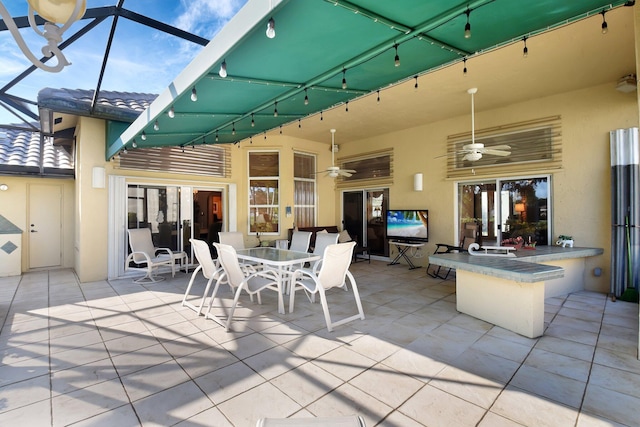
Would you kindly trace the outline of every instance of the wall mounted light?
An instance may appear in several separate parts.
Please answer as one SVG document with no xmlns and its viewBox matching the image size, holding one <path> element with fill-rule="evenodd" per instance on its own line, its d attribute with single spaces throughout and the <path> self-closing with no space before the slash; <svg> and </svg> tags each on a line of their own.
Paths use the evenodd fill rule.
<svg viewBox="0 0 640 427">
<path fill-rule="evenodd" d="M 28 0 L 29 6 L 28 18 L 31 28 L 39 35 L 46 39 L 47 43 L 42 49 L 42 54 L 47 58 L 56 57 L 58 63 L 54 66 L 47 65 L 34 56 L 26 44 L 12 18 L 4 5 L 0 1 L 0 13 L 7 28 L 23 53 L 36 67 L 48 72 L 60 72 L 65 66 L 70 65 L 57 45 L 63 41 L 62 35 L 69 27 L 83 16 L 86 10 L 86 0 L 42 0 L 38 1 Z M 42 31 L 37 27 L 35 19 L 35 12 L 46 21 Z M 60 28 L 57 24 L 63 24 Z"/>
<path fill-rule="evenodd" d="M 523 38 L 524 45 L 523 52 L 523 57 L 526 58 L 528 57 L 527 37 L 525 35 Z"/>
<path fill-rule="evenodd" d="M 605 16 L 606 11 L 604 9 L 601 13 L 603 22 L 601 23 L 602 34 L 607 34 L 608 30 L 608 25 L 606 21 Z"/>
<path fill-rule="evenodd" d="M 423 174 L 421 173 L 418 173 L 414 174 L 414 180 L 413 185 L 414 191 L 423 191 Z"/>
<path fill-rule="evenodd" d="M 7 191 L 9 188 L 7 184 L 0 184 L 0 191 Z"/>
<path fill-rule="evenodd" d="M 94 188 L 98 188 L 102 189 L 105 188 L 106 180 L 105 172 L 105 168 L 101 167 L 93 167 L 92 172 L 92 187 Z"/>
</svg>

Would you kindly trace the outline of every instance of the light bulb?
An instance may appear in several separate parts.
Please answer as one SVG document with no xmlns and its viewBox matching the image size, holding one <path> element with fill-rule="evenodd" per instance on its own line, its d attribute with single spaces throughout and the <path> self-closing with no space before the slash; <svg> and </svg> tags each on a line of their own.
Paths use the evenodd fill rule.
<svg viewBox="0 0 640 427">
<path fill-rule="evenodd" d="M 157 119 L 154 123 L 154 127 L 153 127 L 155 131 L 158 131 L 160 129 L 159 124 Z"/>
<path fill-rule="evenodd" d="M 226 78 L 227 76 L 227 69 L 226 60 L 223 60 L 222 64 L 221 64 L 219 72 L 219 76 L 222 78 Z"/>
<path fill-rule="evenodd" d="M 134 148 L 134 149 L 138 147 L 136 140 L 134 139 L 132 143 L 132 148 Z"/>
<path fill-rule="evenodd" d="M 465 13 L 467 17 L 467 20 L 464 31 L 464 37 L 467 39 L 471 37 L 471 26 L 469 21 L 470 13 L 471 12 L 470 9 L 467 9 Z"/>
<path fill-rule="evenodd" d="M 254 115 L 252 112 L 251 118 L 252 116 L 251 123 L 251 127 L 255 127 Z"/>
<path fill-rule="evenodd" d="M 171 106 L 170 110 L 169 108 L 168 114 L 167 112 L 169 118 L 174 118 L 175 116 L 175 111 L 173 106 Z"/>
<path fill-rule="evenodd" d="M 194 87 L 191 92 L 191 100 L 194 102 L 196 102 L 198 98 L 197 95 L 196 88 Z"/>
<path fill-rule="evenodd" d="M 398 53 L 398 46 L 397 44 L 393 47 L 395 47 L 395 56 L 394 63 L 395 67 L 399 67 L 400 65 L 400 59 Z"/>
<path fill-rule="evenodd" d="M 141 139 L 143 140 L 146 140 L 147 139 L 145 131 L 143 131 L 141 135 Z"/>
<path fill-rule="evenodd" d="M 277 102 L 275 102 L 274 109 L 274 117 L 278 117 Z"/>
<path fill-rule="evenodd" d="M 267 24 L 266 35 L 267 37 L 271 39 L 275 38 L 276 35 L 275 30 L 275 22 L 273 18 L 270 18 Z"/>
</svg>

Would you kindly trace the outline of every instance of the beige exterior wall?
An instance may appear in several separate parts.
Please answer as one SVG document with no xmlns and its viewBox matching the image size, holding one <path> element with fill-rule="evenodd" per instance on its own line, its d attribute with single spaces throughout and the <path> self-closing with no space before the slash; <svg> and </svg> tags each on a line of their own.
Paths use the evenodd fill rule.
<svg viewBox="0 0 640 427">
<path fill-rule="evenodd" d="M 287 230 L 293 226 L 294 217 L 284 217 L 285 206 L 293 206 L 293 154 L 295 150 L 318 155 L 318 168 L 331 162 L 328 141 L 315 142 L 284 135 L 269 135 L 266 141 L 258 139 L 252 144 L 244 143 L 232 149 L 232 176 L 227 179 L 214 179 L 189 175 L 169 175 L 159 173 L 115 170 L 112 163 L 104 161 L 105 129 L 103 120 L 80 118 L 77 134 L 77 177 L 75 181 L 14 177 L 3 177 L 2 181 L 10 185 L 10 190 L 0 194 L 1 213 L 18 226 L 27 231 L 29 182 L 64 182 L 64 266 L 74 266 L 82 283 L 107 278 L 109 175 L 119 175 L 133 181 L 148 180 L 173 184 L 225 186 L 234 182 L 237 186 L 237 229 L 246 234 L 248 213 L 247 159 L 249 150 L 279 150 L 281 177 L 280 185 L 281 233 L 268 238 L 285 238 Z M 607 292 L 609 287 L 610 216 L 610 185 L 609 130 L 638 126 L 639 111 L 636 95 L 616 92 L 612 83 L 595 87 L 533 100 L 490 111 L 476 110 L 476 125 L 479 129 L 552 115 L 562 115 L 563 169 L 552 173 L 553 197 L 553 235 L 573 234 L 578 246 L 604 247 L 605 255 L 587 259 L 587 289 Z M 470 115 L 465 115 L 360 141 L 340 141 L 339 157 L 394 147 L 394 182 L 390 187 L 390 208 L 427 207 L 430 212 L 430 242 L 424 251 L 431 254 L 437 242 L 453 243 L 456 225 L 454 191 L 457 183 L 446 179 L 446 159 L 435 157 L 445 153 L 447 136 L 470 128 Z M 318 182 L 318 225 L 341 225 L 341 194 L 333 179 L 319 177 Z M 92 173 L 95 166 L 106 168 L 106 189 L 92 188 Z M 424 173 L 424 192 L 413 192 L 413 174 Z M 28 236 L 23 234 L 23 270 L 28 271 Z M 595 267 L 603 268 L 603 275 L 598 278 L 590 274 Z M 524 168 L 520 176 L 528 175 Z"/>
<path fill-rule="evenodd" d="M 605 251 L 604 255 L 587 259 L 587 275 L 585 279 L 587 289 L 605 292 L 609 290 L 610 234 L 610 175 L 609 130 L 638 126 L 638 104 L 635 94 L 624 94 L 615 90 L 615 85 L 611 83 L 595 87 L 533 100 L 490 111 L 476 110 L 476 125 L 478 129 L 554 115 L 562 115 L 563 169 L 552 173 L 553 235 L 568 234 L 575 238 L 577 246 L 602 247 Z M 363 150 L 372 151 L 390 147 L 394 147 L 394 183 L 390 188 L 390 208 L 429 208 L 430 242 L 424 250 L 432 254 L 436 243 L 454 243 L 456 221 L 454 215 L 456 182 L 446 179 L 446 158 L 434 158 L 445 153 L 447 136 L 470 129 L 470 115 L 458 117 L 365 140 L 341 143 L 340 155 L 351 155 Z M 413 192 L 413 175 L 419 172 L 424 174 L 424 192 Z M 598 278 L 591 273 L 594 267 L 601 267 L 604 273 Z M 335 203 L 339 205 L 341 194 L 335 193 Z M 528 171 L 524 168 L 519 176 L 527 175 Z M 338 211 L 334 222 L 340 218 Z"/>
<path fill-rule="evenodd" d="M 29 261 L 30 242 L 29 214 L 30 210 L 29 201 L 29 190 L 31 185 L 54 185 L 62 187 L 62 229 L 61 233 L 62 243 L 62 262 L 61 267 L 69 268 L 74 267 L 73 235 L 74 229 L 74 204 L 75 196 L 74 181 L 70 179 L 62 179 L 34 178 L 18 176 L 1 176 L 0 182 L 8 185 L 9 189 L 0 193 L 0 213 L 23 231 L 21 243 L 21 266 L 22 272 L 29 271 L 31 267 Z"/>
</svg>

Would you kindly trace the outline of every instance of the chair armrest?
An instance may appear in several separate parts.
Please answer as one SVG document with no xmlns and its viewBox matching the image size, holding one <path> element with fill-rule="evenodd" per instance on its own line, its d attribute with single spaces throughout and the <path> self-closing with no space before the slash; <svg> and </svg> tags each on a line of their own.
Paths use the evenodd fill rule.
<svg viewBox="0 0 640 427">
<path fill-rule="evenodd" d="M 156 247 L 155 250 L 157 256 L 157 252 L 166 252 L 168 256 L 173 256 L 173 252 L 171 249 L 167 248 L 160 247 Z"/>
</svg>

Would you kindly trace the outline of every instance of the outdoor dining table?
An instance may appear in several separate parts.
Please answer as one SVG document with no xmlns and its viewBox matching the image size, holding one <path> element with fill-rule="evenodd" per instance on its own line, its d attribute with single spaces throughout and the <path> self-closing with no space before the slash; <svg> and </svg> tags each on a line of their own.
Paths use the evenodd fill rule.
<svg viewBox="0 0 640 427">
<path fill-rule="evenodd" d="M 286 293 L 288 276 L 294 266 L 302 266 L 307 262 L 314 262 L 321 259 L 321 255 L 316 255 L 311 253 L 292 251 L 291 250 L 268 247 L 257 247 L 253 248 L 236 250 L 238 259 L 260 263 L 264 265 L 264 267 L 276 272 L 279 283 L 280 292 L 278 298 L 278 310 L 280 314 L 285 314 L 283 298 L 283 294 Z"/>
</svg>

